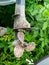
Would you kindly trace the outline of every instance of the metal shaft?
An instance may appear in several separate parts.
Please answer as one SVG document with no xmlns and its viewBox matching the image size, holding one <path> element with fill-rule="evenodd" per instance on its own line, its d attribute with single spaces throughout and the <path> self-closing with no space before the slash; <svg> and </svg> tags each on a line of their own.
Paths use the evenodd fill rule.
<svg viewBox="0 0 49 65">
<path fill-rule="evenodd" d="M 19 15 L 25 18 L 25 0 L 16 0 L 15 10 L 15 14 L 21 14 Z"/>
<path fill-rule="evenodd" d="M 25 5 L 25 0 L 16 0 L 16 4 L 23 5 Z"/>
</svg>

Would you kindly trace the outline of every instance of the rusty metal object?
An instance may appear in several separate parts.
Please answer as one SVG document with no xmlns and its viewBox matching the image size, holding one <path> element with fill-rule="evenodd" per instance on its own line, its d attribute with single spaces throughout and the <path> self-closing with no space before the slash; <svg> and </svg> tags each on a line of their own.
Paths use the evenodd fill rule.
<svg viewBox="0 0 49 65">
<path fill-rule="evenodd" d="M 14 51 L 14 55 L 18 58 L 20 58 L 23 54 L 24 50 L 31 51 L 35 49 L 35 43 L 31 42 L 31 43 L 24 42 L 24 36 L 23 32 L 18 32 L 17 35 L 17 41 L 16 39 L 13 43 Z"/>
<path fill-rule="evenodd" d="M 18 38 L 23 44 L 24 40 L 24 33 L 22 32 L 18 32 L 17 35 Z"/>
<path fill-rule="evenodd" d="M 14 24 L 14 29 L 25 28 L 30 28 L 30 24 L 29 23 L 26 19 L 21 16 L 19 16 L 15 17 L 14 21 L 15 19 Z"/>
<path fill-rule="evenodd" d="M 15 10 L 14 21 L 14 29 L 25 28 L 30 28 L 30 23 L 26 20 L 25 13 L 25 0 L 16 0 Z"/>
<path fill-rule="evenodd" d="M 35 46 L 36 45 L 32 42 L 30 43 L 24 42 L 24 31 L 30 29 L 31 29 L 30 23 L 26 20 L 25 13 L 25 0 L 17 0 L 17 2 L 15 8 L 14 23 L 14 27 L 15 35 L 15 41 L 13 43 L 14 51 L 14 55 L 18 58 L 20 58 L 23 54 L 24 50 L 30 51 L 34 50 Z"/>
<path fill-rule="evenodd" d="M 29 51 L 33 51 L 35 48 L 35 43 L 34 42 L 30 42 L 25 49 L 25 50 Z"/>
<path fill-rule="evenodd" d="M 23 48 L 19 45 L 17 45 L 14 49 L 14 55 L 18 58 L 19 58 L 23 55 L 24 49 L 25 48 Z"/>
</svg>

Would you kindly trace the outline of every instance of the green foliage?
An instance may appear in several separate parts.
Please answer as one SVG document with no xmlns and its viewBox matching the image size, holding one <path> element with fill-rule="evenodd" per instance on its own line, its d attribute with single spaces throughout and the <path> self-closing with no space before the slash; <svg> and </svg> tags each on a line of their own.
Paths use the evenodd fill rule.
<svg viewBox="0 0 49 65">
<path fill-rule="evenodd" d="M 5 6 L 0 6 L 0 26 L 11 27 L 13 27 L 13 21 L 14 21 L 12 17 L 12 16 L 14 13 L 15 6 L 14 8 L 15 4 L 11 5 Z"/>
<path fill-rule="evenodd" d="M 6 52 L 10 47 L 10 52 L 14 51 L 13 50 L 12 45 L 12 43 L 14 36 L 13 30 L 9 28 L 6 29 L 8 30 L 6 34 L 7 35 L 2 36 L 4 37 L 0 37 L 0 49 L 3 48 L 5 53 L 6 53 Z"/>
<path fill-rule="evenodd" d="M 26 59 L 33 59 L 34 61 L 38 60 L 42 57 L 49 54 L 49 0 L 43 0 L 45 1 L 41 0 L 26 0 L 26 18 L 28 21 L 29 23 L 30 21 L 31 26 L 35 27 L 34 28 L 28 32 L 26 33 L 25 34 L 25 41 L 28 42 L 35 42 L 36 43 L 36 47 L 34 51 L 28 52 L 25 51 L 23 56 L 19 59 L 18 59 L 14 57 L 12 43 L 14 39 L 14 33 L 12 29 L 8 28 L 8 31 L 5 36 L 1 37 L 0 38 L 0 53 L 1 51 L 0 58 L 0 65 L 28 65 L 28 62 L 27 64 Z M 9 17 L 9 16 L 10 16 L 14 13 L 13 12 L 14 5 L 12 9 L 12 7 L 11 4 L 10 6 L 6 6 L 5 9 L 6 7 L 5 12 L 5 13 L 1 10 L 4 10 L 4 7 L 2 8 L 1 6 L 0 12 L 1 14 L 0 15 L 1 15 L 0 19 L 2 19 L 4 20 L 0 23 L 3 24 L 5 24 L 5 27 L 6 26 L 7 26 L 11 27 L 13 23 L 12 20 L 13 19 Z M 8 15 L 6 17 L 3 17 L 6 15 L 4 14 Z M 7 23 L 7 20 L 8 22 L 8 24 L 7 24 L 4 23 Z M 4 15 L 2 16 L 3 13 Z M 8 17 L 10 18 L 8 19 Z M 7 13 L 8 11 L 8 14 Z"/>
<path fill-rule="evenodd" d="M 43 0 L 33 0 L 33 3 L 32 0 L 29 1 L 29 0 L 25 2 L 28 2 L 26 3 L 26 17 L 28 21 L 30 22 L 31 26 L 35 27 L 29 32 L 29 34 L 24 34 L 27 35 L 25 36 L 25 41 L 29 42 L 29 41 L 31 42 L 34 41 L 36 43 L 36 49 L 33 51 L 33 55 L 34 57 L 33 58 L 34 58 L 34 60 L 37 60 L 42 57 L 49 54 L 49 50 L 48 49 L 49 48 L 49 3 L 47 3 L 48 2 L 48 0 L 46 1 L 46 0 L 44 0 L 44 2 L 42 4 L 41 1 L 43 1 Z M 29 3 L 29 5 L 27 5 L 27 3 Z M 39 1 L 40 1 L 40 4 L 39 4 Z M 31 7 L 29 8 L 29 6 Z M 45 51 L 45 50 L 47 50 Z M 36 2 L 35 2 L 36 1 Z M 47 52 L 46 51 L 47 51 Z"/>
</svg>

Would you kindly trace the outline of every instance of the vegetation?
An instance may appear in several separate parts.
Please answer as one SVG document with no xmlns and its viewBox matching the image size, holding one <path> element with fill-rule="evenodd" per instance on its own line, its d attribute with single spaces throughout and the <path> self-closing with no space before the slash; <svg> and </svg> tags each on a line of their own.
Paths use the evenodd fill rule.
<svg viewBox="0 0 49 65">
<path fill-rule="evenodd" d="M 6 29 L 8 29 L 8 31 L 5 36 L 1 37 L 0 38 L 0 65 L 28 65 L 28 62 L 27 64 L 26 59 L 30 59 L 29 60 L 33 59 L 35 61 L 39 60 L 40 58 L 44 56 L 49 54 L 49 0 L 26 0 L 26 17 L 27 19 L 30 23 L 33 28 L 33 29 L 26 33 L 25 34 L 25 41 L 29 42 L 33 42 L 32 41 L 36 43 L 36 47 L 34 51 L 30 52 L 25 51 L 23 56 L 19 59 L 15 58 L 14 54 L 13 53 L 12 41 L 14 40 L 14 34 L 13 29 L 9 29 L 13 27 L 13 20 L 12 16 L 14 13 L 14 5 L 4 6 L 6 7 L 0 7 L 0 23 L 1 21 L 0 26 L 11 27 Z M 7 23 L 9 24 L 6 24 Z"/>
</svg>

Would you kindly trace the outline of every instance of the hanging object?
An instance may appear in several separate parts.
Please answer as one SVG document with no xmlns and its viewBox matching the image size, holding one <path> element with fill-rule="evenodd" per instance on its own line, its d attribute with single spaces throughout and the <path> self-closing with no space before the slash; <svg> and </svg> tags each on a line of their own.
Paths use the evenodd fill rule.
<svg viewBox="0 0 49 65">
<path fill-rule="evenodd" d="M 34 50 L 35 46 L 35 43 L 31 42 L 31 43 L 24 42 L 24 35 L 23 31 L 31 28 L 30 23 L 26 20 L 25 13 L 25 0 L 0 0 L 0 6 L 10 5 L 11 4 L 15 3 L 15 9 L 14 22 L 14 27 L 15 35 L 15 39 L 13 43 L 14 51 L 14 55 L 18 58 L 20 58 L 23 54 L 24 50 L 30 51 Z"/>
<path fill-rule="evenodd" d="M 30 42 L 25 49 L 28 51 L 33 51 L 35 48 L 35 43 L 34 42 Z"/>
<path fill-rule="evenodd" d="M 13 43 L 14 51 L 14 55 L 18 58 L 20 58 L 23 54 L 24 50 L 31 51 L 35 49 L 35 43 L 33 42 L 29 42 L 31 43 L 24 42 L 24 30 L 30 29 L 31 28 L 30 23 L 26 20 L 25 13 L 25 0 L 16 0 L 15 9 L 14 22 L 14 27 L 15 35 L 15 39 Z"/>
<path fill-rule="evenodd" d="M 24 49 L 25 48 L 23 48 L 18 44 L 14 49 L 14 55 L 18 58 L 19 58 L 23 55 Z"/>
<path fill-rule="evenodd" d="M 17 35 L 18 38 L 23 44 L 24 40 L 24 33 L 22 32 L 18 32 Z"/>
<path fill-rule="evenodd" d="M 16 0 L 15 10 L 14 21 L 14 29 L 25 29 L 30 28 L 30 23 L 26 20 L 25 13 L 25 0 Z"/>
</svg>

